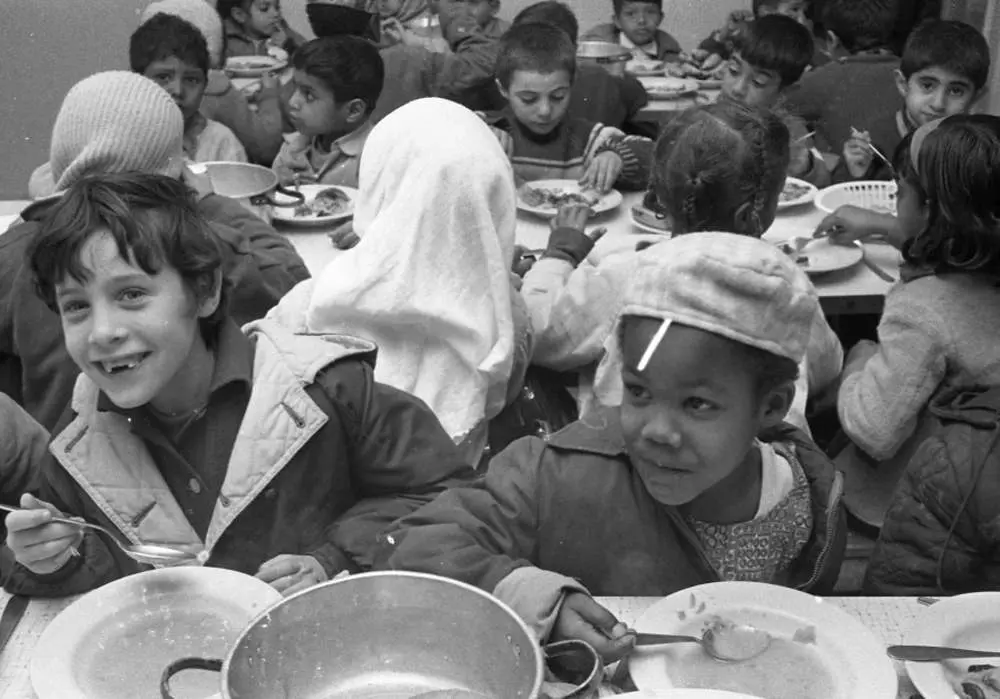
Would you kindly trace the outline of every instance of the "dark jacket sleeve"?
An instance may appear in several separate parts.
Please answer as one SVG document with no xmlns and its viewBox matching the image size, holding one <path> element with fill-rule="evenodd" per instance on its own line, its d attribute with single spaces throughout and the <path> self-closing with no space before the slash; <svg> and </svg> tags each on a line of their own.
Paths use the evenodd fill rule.
<svg viewBox="0 0 1000 699">
<path fill-rule="evenodd" d="M 30 491 L 41 467 L 48 454 L 47 447 L 50 434 L 7 395 L 0 394 L 0 457 L 0 502 L 17 506 L 21 495 Z"/>
<path fill-rule="evenodd" d="M 491 592 L 512 570 L 531 565 L 537 543 L 538 482 L 539 462 L 546 446 L 540 439 L 526 438 L 516 442 L 494 458 L 486 475 L 475 483 L 447 491 L 430 504 L 396 523 L 383 536 L 376 563 L 377 568 L 421 571 L 460 580 Z"/>
<path fill-rule="evenodd" d="M 615 185 L 623 190 L 642 191 L 648 187 L 652 164 L 654 143 L 651 139 L 641 136 L 625 136 L 627 137 L 608 145 L 609 149 L 614 151 L 622 158 L 623 166 Z"/>
<path fill-rule="evenodd" d="M 225 272 L 232 285 L 229 311 L 234 320 L 240 324 L 261 318 L 297 283 L 309 277 L 309 271 L 291 243 L 273 228 L 236 201 L 219 195 L 208 195 L 199 204 L 199 210 L 213 225 L 214 229 L 227 246 L 230 253 Z"/>
<path fill-rule="evenodd" d="M 333 523 L 328 534 L 331 550 L 314 553 L 318 559 L 337 560 L 336 550 L 344 552 L 363 570 L 371 567 L 379 534 L 393 521 L 413 512 L 451 486 L 473 480 L 474 473 L 430 409 L 420 400 L 406 393 L 374 381 L 371 368 L 366 365 L 364 371 L 352 371 L 349 375 L 335 370 L 321 375 L 318 380 L 339 411 L 353 446 L 351 468 L 352 480 L 360 500 Z"/>
<path fill-rule="evenodd" d="M 454 22 L 448 29 L 449 33 L 446 37 L 452 49 L 452 53 L 423 52 L 423 75 L 427 93 L 432 96 L 452 98 L 461 96 L 467 90 L 480 87 L 493 79 L 499 44 L 497 40 L 477 30 L 474 21 L 469 22 Z"/>
<path fill-rule="evenodd" d="M 869 594 L 903 596 L 931 594 L 952 594 L 993 587 L 997 585 L 995 545 L 998 540 L 997 524 L 1000 507 L 995 465 L 983 475 L 976 475 L 982 463 L 982 453 L 969 448 L 969 438 L 962 440 L 930 438 L 918 448 L 894 497 L 870 561 L 863 589 Z M 963 503 L 974 487 L 974 491 L 963 509 Z"/>
</svg>

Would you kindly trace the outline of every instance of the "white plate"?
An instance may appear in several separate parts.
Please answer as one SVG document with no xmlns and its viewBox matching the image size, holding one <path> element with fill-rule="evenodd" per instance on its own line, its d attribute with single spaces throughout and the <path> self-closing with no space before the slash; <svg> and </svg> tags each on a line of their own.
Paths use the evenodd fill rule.
<svg viewBox="0 0 1000 699">
<path fill-rule="evenodd" d="M 906 634 L 904 643 L 910 645 L 928 645 L 957 647 L 981 650 L 1000 650 L 1000 592 L 981 592 L 961 595 L 942 599 L 922 612 L 914 625 Z M 907 672 L 916 687 L 926 699 L 956 699 L 957 695 L 953 687 L 971 664 L 998 664 L 996 660 L 974 659 L 936 663 L 905 663 Z"/>
<path fill-rule="evenodd" d="M 632 224 L 637 228 L 647 233 L 657 234 L 666 237 L 671 237 L 671 232 L 669 228 L 660 228 L 641 221 L 637 217 L 633 207 L 629 213 Z"/>
<path fill-rule="evenodd" d="M 808 259 L 808 263 L 800 266 L 807 274 L 814 275 L 823 274 L 849 268 L 860 262 L 863 257 L 863 251 L 855 246 L 835 245 L 825 238 L 821 238 L 810 242 L 795 256 L 796 260 L 804 256 Z M 786 241 L 776 241 L 778 245 Z"/>
<path fill-rule="evenodd" d="M 138 697 L 159 697 L 160 675 L 168 664 L 183 657 L 225 658 L 232 644 L 256 616 L 282 599 L 280 593 L 258 579 L 227 569 L 203 567 L 182 567 L 153 570 L 128 576 L 92 591 L 70 605 L 46 627 L 36 645 L 30 667 L 31 681 L 38 699 L 64 699 L 80 697 L 107 699 L 134 699 Z M 173 683 L 178 697 L 211 697 L 219 691 L 220 679 L 216 673 L 188 672 L 180 674 Z"/>
<path fill-rule="evenodd" d="M 666 691 L 644 691 L 628 692 L 617 696 L 623 699 L 745 699 L 760 699 L 748 695 L 716 690 L 694 689 L 674 689 Z"/>
<path fill-rule="evenodd" d="M 785 184 L 793 184 L 807 189 L 807 191 L 797 198 L 782 202 L 779 198 L 778 210 L 782 210 L 807 204 L 812 202 L 816 196 L 818 191 L 817 187 L 806 181 L 793 177 L 786 177 Z"/>
<path fill-rule="evenodd" d="M 225 64 L 224 70 L 230 77 L 241 78 L 255 78 L 260 77 L 267 73 L 279 71 L 287 67 L 289 60 L 271 56 L 235 56 L 228 59 Z"/>
<path fill-rule="evenodd" d="M 522 186 L 576 193 L 580 192 L 581 188 L 577 181 L 565 179 L 535 180 Z M 612 190 L 600 196 L 599 201 L 591 208 L 595 216 L 615 209 L 623 202 L 622 194 L 616 190 Z M 557 213 L 557 209 L 553 208 L 532 206 L 525 203 L 518 192 L 517 207 L 523 211 L 547 218 L 553 218 Z"/>
<path fill-rule="evenodd" d="M 343 221 L 352 217 L 354 213 L 354 204 L 358 195 L 358 190 L 354 188 L 327 184 L 305 184 L 300 187 L 301 192 L 305 197 L 305 203 L 310 204 L 318 193 L 326 189 L 335 188 L 341 190 L 350 197 L 351 203 L 347 210 L 341 213 L 327 216 L 295 216 L 295 207 L 273 207 L 272 220 L 280 222 L 287 225 L 299 227 L 313 227 L 329 225 Z M 292 199 L 276 191 L 273 196 L 276 202 L 283 202 L 292 201 Z"/>
<path fill-rule="evenodd" d="M 666 100 L 696 94 L 700 88 L 697 80 L 672 77 L 652 77 L 639 80 L 647 92 L 648 97 L 653 100 Z"/>
<path fill-rule="evenodd" d="M 662 61 L 633 61 L 626 62 L 626 72 L 631 75 L 637 77 L 641 77 L 660 76 L 664 74 L 666 64 Z"/>
<path fill-rule="evenodd" d="M 761 628 L 779 637 L 790 639 L 796 631 L 810 627 L 814 628 L 816 641 L 813 648 L 837 685 L 834 699 L 892 699 L 897 695 L 897 675 L 883 644 L 861 623 L 836 606 L 817 597 L 788 588 L 758 583 L 719 582 L 701 585 L 675 593 L 648 608 L 635 625 L 637 631 L 700 636 L 706 623 L 715 616 Z M 671 676 L 703 650 L 695 644 L 679 644 L 671 646 L 639 648 L 630 657 L 628 669 L 637 688 L 653 691 L 664 691 L 673 687 Z"/>
</svg>

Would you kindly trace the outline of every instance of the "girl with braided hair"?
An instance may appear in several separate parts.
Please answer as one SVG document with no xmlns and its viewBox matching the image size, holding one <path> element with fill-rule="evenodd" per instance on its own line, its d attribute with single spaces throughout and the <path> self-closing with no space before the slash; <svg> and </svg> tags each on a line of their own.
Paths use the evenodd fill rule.
<svg viewBox="0 0 1000 699">
<path fill-rule="evenodd" d="M 789 159 L 789 134 L 781 119 L 769 111 L 752 109 L 727 100 L 686 111 L 666 124 L 654 150 L 650 193 L 646 196 L 671 219 L 673 236 L 702 231 L 728 232 L 759 238 L 773 222 Z M 618 405 L 621 400 L 620 386 L 597 375 L 591 384 L 591 368 L 600 360 L 620 306 L 621 294 L 644 250 L 615 254 L 594 265 L 585 261 L 595 241 L 584 232 L 586 216 L 574 217 L 569 209 L 557 216 L 545 255 L 525 274 L 522 294 L 530 312 L 535 339 L 533 363 L 552 369 L 581 371 L 580 403 L 582 416 L 594 408 L 593 398 L 606 405 Z M 787 420 L 808 432 L 805 410 L 808 395 L 831 384 L 839 375 L 843 359 L 843 348 L 823 316 L 817 313 L 807 352 L 800 369 L 795 399 Z"/>
</svg>

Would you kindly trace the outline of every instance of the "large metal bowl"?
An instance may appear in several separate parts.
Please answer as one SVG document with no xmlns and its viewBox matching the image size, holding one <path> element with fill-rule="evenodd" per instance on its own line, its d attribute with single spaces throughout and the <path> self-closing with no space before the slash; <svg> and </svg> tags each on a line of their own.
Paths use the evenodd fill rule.
<svg viewBox="0 0 1000 699">
<path fill-rule="evenodd" d="M 630 50 L 616 43 L 600 41 L 580 41 L 577 47 L 577 62 L 598 64 L 612 74 L 620 77 L 624 75 L 626 63 L 631 59 L 632 55 Z"/>
<path fill-rule="evenodd" d="M 242 634 L 221 666 L 223 699 L 273 699 L 277 697 L 339 699 L 406 699 L 437 690 L 463 690 L 488 699 L 534 699 L 539 693 L 543 676 L 543 655 L 531 632 L 512 610 L 487 593 L 465 584 L 432 575 L 404 572 L 379 572 L 362 574 L 319 585 L 285 599 L 258 617 Z M 206 665 L 174 663 L 173 670 Z M 169 696 L 169 676 L 164 679 L 164 696 Z"/>
</svg>

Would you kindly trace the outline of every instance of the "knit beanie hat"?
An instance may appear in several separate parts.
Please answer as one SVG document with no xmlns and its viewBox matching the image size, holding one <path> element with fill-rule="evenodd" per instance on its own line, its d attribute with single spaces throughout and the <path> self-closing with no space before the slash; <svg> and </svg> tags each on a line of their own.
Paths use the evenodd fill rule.
<svg viewBox="0 0 1000 699">
<path fill-rule="evenodd" d="M 223 51 L 223 27 L 221 19 L 214 6 L 205 0 L 156 0 L 145 8 L 140 16 L 140 25 L 151 19 L 154 15 L 161 13 L 178 17 L 188 22 L 201 32 L 206 42 L 210 60 L 210 67 L 217 68 L 221 65 L 221 59 Z"/>
<path fill-rule="evenodd" d="M 616 326 L 627 316 L 651 317 L 665 321 L 643 354 L 651 356 L 673 322 L 710 332 L 800 363 L 805 356 L 814 320 L 820 312 L 815 289 L 806 275 L 791 258 L 772 244 L 756 238 L 728 233 L 703 232 L 682 235 L 639 252 L 622 299 L 622 306 Z M 621 358 L 616 329 L 605 343 L 606 352 L 595 378 L 595 388 L 602 403 L 611 404 L 620 396 Z"/>
<path fill-rule="evenodd" d="M 124 71 L 109 71 L 95 74 L 77 83 L 66 95 L 53 126 L 50 150 L 50 164 L 57 191 L 62 191 L 88 173 L 136 171 L 151 174 L 170 174 L 183 154 L 184 123 L 182 113 L 168 93 L 153 81 L 135 73 Z"/>
</svg>

